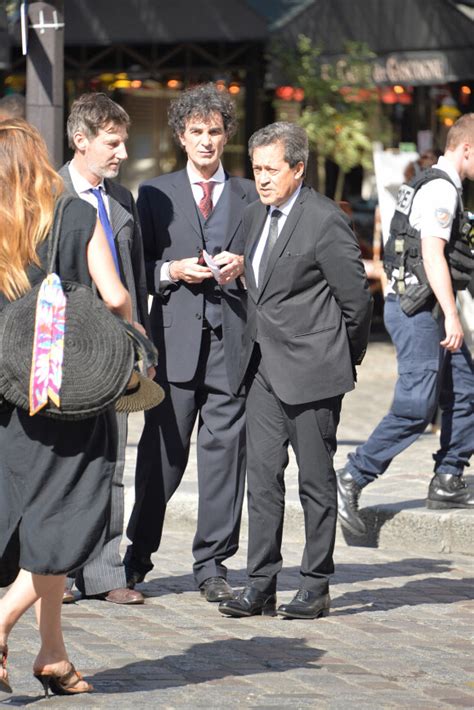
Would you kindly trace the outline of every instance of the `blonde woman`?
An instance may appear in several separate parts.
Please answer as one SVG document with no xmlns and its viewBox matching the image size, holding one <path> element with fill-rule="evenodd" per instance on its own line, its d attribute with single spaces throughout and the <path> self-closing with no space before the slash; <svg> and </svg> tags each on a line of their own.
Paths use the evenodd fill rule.
<svg viewBox="0 0 474 710">
<path fill-rule="evenodd" d="M 70 694 L 89 692 L 92 688 L 75 669 L 68 657 L 61 629 L 61 607 L 66 572 L 79 567 L 99 551 L 106 531 L 111 481 L 115 465 L 116 445 L 115 417 L 112 412 L 77 422 L 58 421 L 26 412 L 11 406 L 0 411 L 0 586 L 12 585 L 0 600 L 0 691 L 12 692 L 7 670 L 8 636 L 13 627 L 27 609 L 34 605 L 39 626 L 40 648 L 33 665 L 33 674 L 43 685 L 45 693 Z M 53 218 L 55 201 L 63 190 L 62 181 L 49 163 L 45 143 L 36 129 L 20 118 L 0 121 L 0 309 L 44 279 L 47 256 L 47 237 Z M 96 286 L 106 305 L 122 317 L 131 320 L 131 301 L 117 274 L 106 237 L 91 206 L 78 198 L 68 204 L 64 213 L 58 253 L 58 269 L 60 278 Z"/>
</svg>

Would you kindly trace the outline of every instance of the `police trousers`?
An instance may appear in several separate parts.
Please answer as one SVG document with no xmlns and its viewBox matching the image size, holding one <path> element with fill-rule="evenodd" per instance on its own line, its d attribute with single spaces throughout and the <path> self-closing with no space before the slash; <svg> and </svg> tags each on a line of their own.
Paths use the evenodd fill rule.
<svg viewBox="0 0 474 710">
<path fill-rule="evenodd" d="M 445 334 L 442 321 L 434 318 L 430 310 L 423 310 L 409 317 L 402 312 L 397 296 L 389 295 L 385 303 L 384 320 L 386 328 L 395 346 L 398 365 L 398 378 L 390 410 L 375 429 L 367 441 L 348 456 L 346 468 L 361 487 L 371 482 L 385 471 L 395 456 L 410 446 L 422 433 L 431 421 L 438 403 L 442 412 L 440 448 L 433 456 L 435 473 L 461 475 L 468 464 L 474 448 L 474 371 L 472 358 L 466 344 L 452 354 L 439 345 Z"/>
</svg>

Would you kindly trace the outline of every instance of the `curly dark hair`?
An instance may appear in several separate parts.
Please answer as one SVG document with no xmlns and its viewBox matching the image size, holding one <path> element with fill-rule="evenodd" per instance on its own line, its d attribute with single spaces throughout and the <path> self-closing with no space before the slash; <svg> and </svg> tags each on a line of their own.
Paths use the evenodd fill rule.
<svg viewBox="0 0 474 710">
<path fill-rule="evenodd" d="M 188 121 L 192 118 L 208 119 L 212 114 L 217 113 L 221 114 L 223 121 L 225 133 L 228 139 L 233 136 L 237 128 L 236 107 L 234 103 L 225 91 L 218 91 L 213 82 L 193 87 L 185 91 L 177 98 L 171 102 L 168 112 L 168 122 L 173 131 L 176 142 L 181 146 L 179 138 L 184 132 Z"/>
</svg>

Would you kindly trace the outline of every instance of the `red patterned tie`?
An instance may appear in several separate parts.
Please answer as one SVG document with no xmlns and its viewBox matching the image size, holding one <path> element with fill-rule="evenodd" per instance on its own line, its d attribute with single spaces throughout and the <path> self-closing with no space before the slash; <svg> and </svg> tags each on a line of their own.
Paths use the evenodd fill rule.
<svg viewBox="0 0 474 710">
<path fill-rule="evenodd" d="M 208 182 L 200 182 L 196 183 L 202 188 L 203 192 L 203 196 L 200 201 L 198 206 L 205 220 L 207 220 L 213 209 L 212 196 L 213 190 L 215 185 L 215 181 L 210 181 Z"/>
</svg>

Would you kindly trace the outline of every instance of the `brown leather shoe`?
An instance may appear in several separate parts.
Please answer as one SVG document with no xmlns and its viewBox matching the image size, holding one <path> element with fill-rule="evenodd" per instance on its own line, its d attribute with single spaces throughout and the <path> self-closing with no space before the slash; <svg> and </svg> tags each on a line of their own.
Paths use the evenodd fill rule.
<svg viewBox="0 0 474 710">
<path fill-rule="evenodd" d="M 131 605 L 144 604 L 145 599 L 142 593 L 137 590 L 134 590 L 126 588 L 120 588 L 94 595 L 87 595 L 83 594 L 82 597 L 85 599 L 102 600 L 117 604 Z"/>
<path fill-rule="evenodd" d="M 109 591 L 104 597 L 104 600 L 110 602 L 118 604 L 126 604 L 130 605 L 143 604 L 145 600 L 143 594 L 137 590 L 126 588 L 120 588 Z"/>
<path fill-rule="evenodd" d="M 65 587 L 63 593 L 62 604 L 67 604 L 74 603 L 76 600 L 74 593 L 69 588 Z"/>
</svg>

